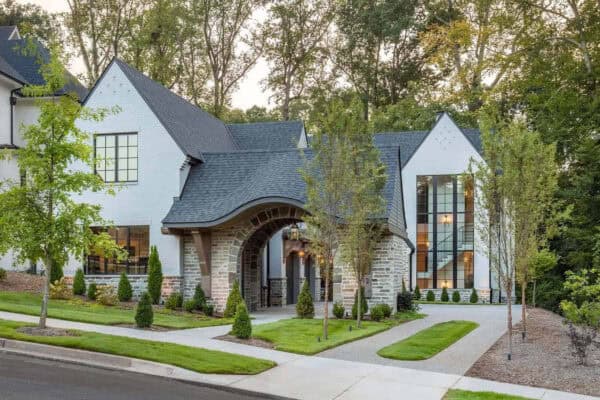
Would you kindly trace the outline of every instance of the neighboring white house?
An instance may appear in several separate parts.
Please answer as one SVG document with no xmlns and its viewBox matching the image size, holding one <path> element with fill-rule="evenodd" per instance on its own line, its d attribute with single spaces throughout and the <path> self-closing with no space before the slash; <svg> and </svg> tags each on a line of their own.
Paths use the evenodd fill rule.
<svg viewBox="0 0 600 400">
<path fill-rule="evenodd" d="M 106 69 L 84 101 L 85 106 L 92 108 L 119 106 L 120 111 L 99 122 L 82 121 L 79 126 L 92 134 L 90 141 L 98 158 L 96 173 L 115 186 L 117 194 L 85 193 L 77 200 L 102 205 L 102 216 L 114 225 L 107 230 L 130 254 L 123 263 L 93 254 L 82 260 L 70 260 L 64 273 L 69 276 L 82 267 L 88 281 L 116 284 L 121 271 L 128 273 L 137 294 L 144 290 L 150 245 L 158 246 L 164 273 L 163 294 L 179 290 L 189 297 L 199 283 L 220 310 L 234 281 L 240 281 L 245 299 L 252 309 L 294 303 L 301 283 L 308 278 L 314 297 L 322 297 L 318 255 L 311 254 L 300 234 L 304 214 L 305 186 L 298 172 L 305 157 L 312 157 L 303 123 L 297 121 L 243 124 L 226 124 L 168 90 L 117 58 Z M 422 291 L 431 289 L 439 295 L 442 287 L 459 290 L 465 299 L 475 287 L 482 302 L 492 299 L 489 263 L 474 229 L 474 192 L 468 182 L 458 178 L 467 170 L 470 159 L 481 160 L 481 145 L 478 131 L 460 129 L 447 114 L 441 114 L 431 131 L 383 133 L 375 135 L 375 142 L 387 167 L 388 179 L 384 192 L 387 204 L 383 217 L 387 230 L 378 247 L 372 273 L 366 281 L 368 301 L 372 304 L 384 302 L 394 306 L 403 281 L 410 290 L 418 284 Z M 356 287 L 348 268 L 340 264 L 335 269 L 331 290 L 334 299 L 350 305 Z M 0 178 L 19 178 L 14 164 L 1 165 Z M 24 100 L 21 115 L 32 123 L 36 114 L 26 108 Z M 7 80 L 3 93 L 8 97 L 17 84 Z M 0 266 L 7 267 L 13 263 L 9 254 L 0 260 Z M 11 141 L 3 135 L 0 144 L 18 146 L 18 139 Z M 0 108 L 3 123 L 7 111 Z"/>
</svg>

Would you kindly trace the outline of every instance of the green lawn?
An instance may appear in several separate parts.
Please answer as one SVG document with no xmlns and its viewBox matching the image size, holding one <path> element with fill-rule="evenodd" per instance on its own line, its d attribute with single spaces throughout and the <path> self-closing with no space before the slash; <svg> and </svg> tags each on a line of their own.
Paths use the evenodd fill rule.
<svg viewBox="0 0 600 400">
<path fill-rule="evenodd" d="M 532 400 L 524 397 L 503 394 L 492 392 L 477 392 L 461 390 L 451 389 L 445 394 L 444 400 Z"/>
<path fill-rule="evenodd" d="M 411 313 L 407 314 L 398 314 L 397 318 L 381 322 L 363 321 L 361 329 L 356 329 L 356 321 L 332 319 L 329 320 L 329 336 L 327 341 L 322 339 L 322 319 L 289 319 L 253 326 L 252 337 L 265 340 L 274 344 L 275 349 L 294 353 L 310 355 L 359 339 L 367 337 L 388 329 L 402 322 L 425 317 L 423 314 Z M 353 330 L 348 330 L 351 325 Z"/>
<path fill-rule="evenodd" d="M 469 321 L 447 321 L 449 322 L 439 323 L 421 331 L 405 339 L 383 348 L 378 351 L 378 355 L 388 358 L 400 360 L 424 360 L 430 358 L 451 345 L 479 326 L 477 323 Z"/>
<path fill-rule="evenodd" d="M 89 332 L 73 331 L 79 336 L 33 336 L 17 332 L 17 328 L 32 324 L 2 320 L 0 318 L 0 337 L 8 339 L 39 343 L 131 357 L 173 365 L 201 373 L 226 374 L 256 374 L 271 368 L 277 364 L 273 362 L 235 354 L 175 344 L 158 342 Z"/>
<path fill-rule="evenodd" d="M 71 300 L 50 300 L 48 313 L 49 317 L 66 320 L 107 325 L 130 324 L 134 323 L 135 310 L 117 306 L 109 307 L 92 302 L 88 302 L 77 299 Z M 231 324 L 232 319 L 214 318 L 206 317 L 201 315 L 175 312 L 164 309 L 156 309 L 154 316 L 154 325 L 175 329 L 193 328 Z M 40 315 L 41 295 L 24 292 L 0 292 L 0 311 L 5 311 L 31 315 Z"/>
</svg>

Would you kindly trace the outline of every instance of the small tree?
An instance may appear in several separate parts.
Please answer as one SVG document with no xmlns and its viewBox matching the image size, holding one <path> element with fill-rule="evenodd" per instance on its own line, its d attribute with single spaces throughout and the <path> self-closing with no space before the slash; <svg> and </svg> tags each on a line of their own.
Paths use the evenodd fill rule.
<svg viewBox="0 0 600 400">
<path fill-rule="evenodd" d="M 314 317 L 314 308 L 312 296 L 310 292 L 310 288 L 307 280 L 305 280 L 302 286 L 298 299 L 296 306 L 296 313 L 299 318 L 303 318 L 310 319 Z"/>
<path fill-rule="evenodd" d="M 88 286 L 87 295 L 88 299 L 91 300 L 96 300 L 97 294 L 97 284 L 93 282 Z"/>
<path fill-rule="evenodd" d="M 414 300 L 418 301 L 419 300 L 421 299 L 421 293 L 418 284 L 415 287 L 414 293 L 413 294 Z"/>
<path fill-rule="evenodd" d="M 83 271 L 82 269 L 77 269 L 77 270 L 74 277 L 73 284 L 73 294 L 76 295 L 84 295 L 86 291 L 86 286 Z"/>
<path fill-rule="evenodd" d="M 545 273 L 553 269 L 557 264 L 557 257 L 554 253 L 547 249 L 543 249 L 538 251 L 531 257 L 529 267 L 529 272 L 532 282 L 533 280 L 532 297 L 532 306 L 536 308 L 536 301 L 537 281 L 543 277 Z"/>
<path fill-rule="evenodd" d="M 118 288 L 118 297 L 119 301 L 124 302 L 130 301 L 133 295 L 132 288 L 131 284 L 125 272 L 121 272 Z"/>
<path fill-rule="evenodd" d="M 199 284 L 197 285 L 196 285 L 194 294 L 193 298 L 195 305 L 196 310 L 204 311 L 204 310 L 206 306 L 206 299 L 205 294 L 200 284 Z"/>
<path fill-rule="evenodd" d="M 227 299 L 226 306 L 223 317 L 227 318 L 232 318 L 236 313 L 236 309 L 238 305 L 244 302 L 242 298 L 238 281 L 236 280 L 233 285 L 232 290 L 231 290 Z"/>
<path fill-rule="evenodd" d="M 250 338 L 252 331 L 251 320 L 245 303 L 246 302 L 242 301 L 237 305 L 236 309 L 234 321 L 232 329 L 232 334 L 239 338 L 246 339 Z"/>
<path fill-rule="evenodd" d="M 64 277 L 63 268 L 61 264 L 54 263 L 50 269 L 49 268 L 50 280 L 51 283 L 56 283 L 54 282 L 58 281 Z M 48 273 L 48 271 L 45 272 Z"/>
<path fill-rule="evenodd" d="M 150 296 L 153 304 L 158 304 L 161 296 L 162 282 L 163 281 L 162 266 L 156 246 L 151 246 L 150 256 L 148 262 L 148 293 Z"/>
<path fill-rule="evenodd" d="M 459 291 L 455 290 L 454 289 L 452 296 L 452 301 L 456 303 L 457 303 L 461 301 L 461 297 Z"/>
<path fill-rule="evenodd" d="M 470 297 L 470 303 L 477 303 L 479 299 L 478 296 L 477 291 L 473 287 Z"/>
<path fill-rule="evenodd" d="M 355 290 L 354 303 L 352 307 L 352 318 L 358 320 L 359 309 L 358 304 L 360 304 L 360 314 L 365 315 L 368 311 L 368 304 L 366 299 L 364 295 L 364 287 L 361 286 L 360 290 Z"/>
<path fill-rule="evenodd" d="M 136 326 L 140 328 L 147 328 L 151 326 L 153 322 L 153 317 L 152 300 L 148 292 L 144 292 L 141 297 L 138 303 L 136 310 L 135 318 Z"/>
<path fill-rule="evenodd" d="M 426 297 L 426 301 L 430 302 L 434 302 L 435 300 L 435 295 L 433 291 L 428 289 Z"/>
<path fill-rule="evenodd" d="M 449 296 L 446 287 L 443 287 L 442 292 L 440 298 L 441 301 L 444 302 L 448 302 L 449 300 Z"/>
</svg>

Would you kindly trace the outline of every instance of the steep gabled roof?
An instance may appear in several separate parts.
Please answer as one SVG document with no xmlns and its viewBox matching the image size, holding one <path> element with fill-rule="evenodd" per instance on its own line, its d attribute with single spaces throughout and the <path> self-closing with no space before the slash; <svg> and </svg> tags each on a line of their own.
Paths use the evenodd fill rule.
<svg viewBox="0 0 600 400">
<path fill-rule="evenodd" d="M 9 40 L 0 40 L 0 72 L 7 76 L 24 85 L 43 85 L 45 81 L 40 71 L 41 66 L 49 61 L 50 55 L 47 49 L 38 41 L 34 39 L 13 39 Z M 81 100 L 87 95 L 87 89 L 79 83 L 77 79 L 67 71 L 65 76 L 66 82 L 64 88 L 54 94 L 59 95 L 71 92 L 75 92 Z"/>
<path fill-rule="evenodd" d="M 20 39 L 20 35 L 17 26 L 0 26 L 0 40 Z"/>
<path fill-rule="evenodd" d="M 155 115 L 183 152 L 188 156 L 201 160 L 204 152 L 213 152 L 236 151 L 238 147 L 234 139 L 223 122 L 177 95 L 121 60 L 117 59 L 112 61 L 120 68 Z M 102 76 L 96 84 L 101 81 Z"/>
<path fill-rule="evenodd" d="M 248 123 L 228 124 L 227 126 L 241 149 L 248 150 L 276 150 L 297 148 L 305 125 L 300 121 L 280 121 L 278 122 L 268 122 Z"/>
<path fill-rule="evenodd" d="M 400 152 L 401 162 L 401 167 L 403 168 L 427 136 L 430 131 L 405 131 L 403 132 L 392 132 L 378 133 L 374 135 L 375 145 L 379 147 L 384 146 L 390 146 L 398 148 Z"/>
</svg>

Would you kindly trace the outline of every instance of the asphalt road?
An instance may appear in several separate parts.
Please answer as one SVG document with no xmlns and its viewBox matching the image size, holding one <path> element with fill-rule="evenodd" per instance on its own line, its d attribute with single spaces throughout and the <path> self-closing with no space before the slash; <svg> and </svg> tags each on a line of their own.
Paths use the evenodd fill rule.
<svg viewBox="0 0 600 400">
<path fill-rule="evenodd" d="M 138 399 L 149 400 L 175 400 L 184 399 L 229 400 L 256 399 L 260 398 L 175 381 L 162 378 L 120 371 L 112 371 L 79 365 L 43 360 L 17 355 L 0 354 L 0 400 L 134 400 Z"/>
</svg>

